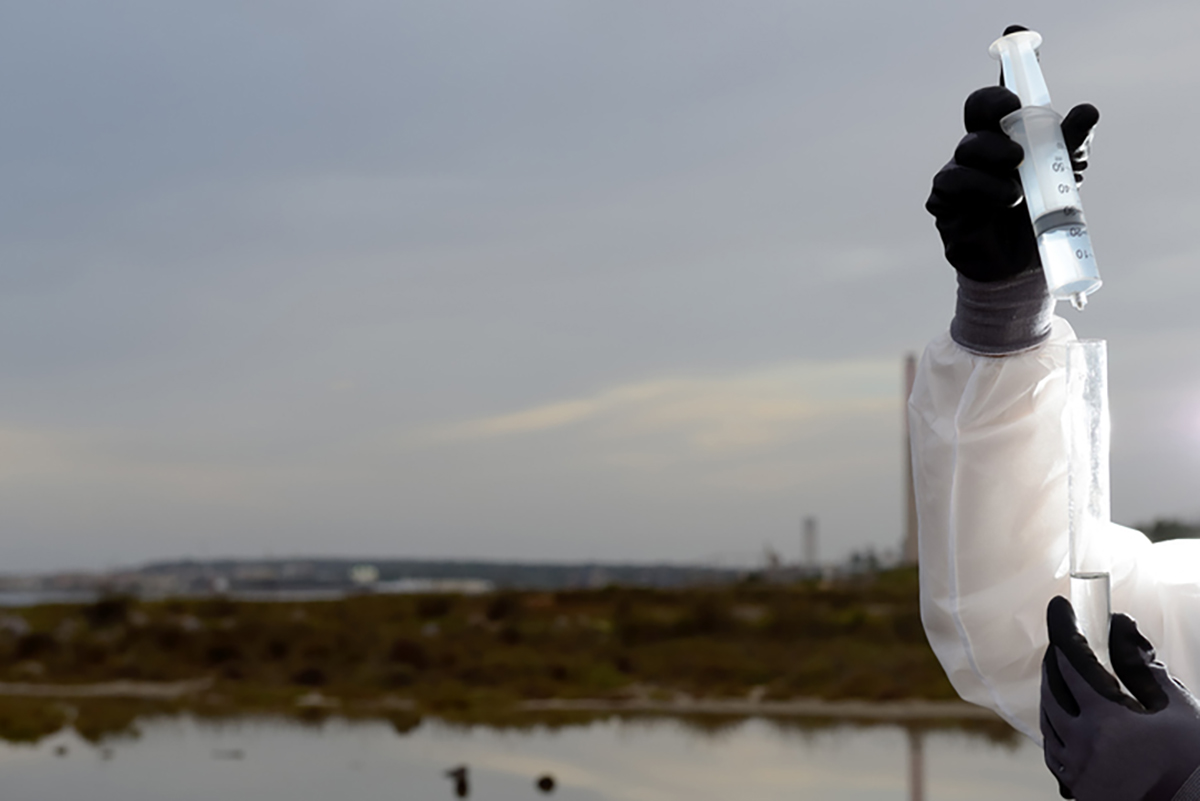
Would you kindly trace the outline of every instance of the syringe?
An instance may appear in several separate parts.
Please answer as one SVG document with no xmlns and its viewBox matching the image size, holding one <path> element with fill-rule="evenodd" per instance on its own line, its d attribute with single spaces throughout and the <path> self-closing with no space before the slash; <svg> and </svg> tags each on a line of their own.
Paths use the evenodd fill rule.
<svg viewBox="0 0 1200 801">
<path fill-rule="evenodd" d="M 1068 150 L 1061 131 L 1061 116 L 1050 108 L 1050 96 L 1038 62 L 1038 49 L 1043 41 L 1041 35 L 1033 31 L 1019 30 L 1007 34 L 991 44 L 989 54 L 1000 61 L 1005 86 L 1018 95 L 1023 107 L 1001 119 L 1001 127 L 1008 136 L 1023 147 L 1025 156 L 1018 169 L 1050 295 L 1056 299 L 1068 299 L 1077 310 L 1082 310 L 1089 294 L 1095 292 L 1101 285 Z"/>
</svg>

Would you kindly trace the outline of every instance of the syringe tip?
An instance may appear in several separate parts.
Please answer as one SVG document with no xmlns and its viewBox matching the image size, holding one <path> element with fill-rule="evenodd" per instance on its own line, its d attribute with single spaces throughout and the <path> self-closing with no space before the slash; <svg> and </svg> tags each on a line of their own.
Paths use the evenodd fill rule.
<svg viewBox="0 0 1200 801">
<path fill-rule="evenodd" d="M 1087 297 L 1085 293 L 1081 292 L 1077 292 L 1070 296 L 1070 304 L 1078 311 L 1082 311 L 1086 305 L 1087 301 Z"/>
</svg>

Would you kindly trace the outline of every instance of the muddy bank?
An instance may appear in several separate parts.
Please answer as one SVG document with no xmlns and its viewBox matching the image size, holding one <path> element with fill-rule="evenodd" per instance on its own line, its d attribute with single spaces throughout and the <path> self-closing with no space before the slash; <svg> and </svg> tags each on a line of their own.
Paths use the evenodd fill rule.
<svg viewBox="0 0 1200 801">
<path fill-rule="evenodd" d="M 173 682 L 119 681 L 85 684 L 16 683 L 0 682 L 0 697 L 68 699 L 77 698 L 98 698 L 156 700 L 175 700 L 207 690 L 213 685 L 213 678 L 202 678 L 196 680 Z"/>
<path fill-rule="evenodd" d="M 807 717 L 845 720 L 900 721 L 937 720 L 974 720 L 1001 721 L 991 710 L 962 701 L 946 700 L 942 701 L 916 700 L 881 702 L 846 700 L 798 699 L 786 701 L 694 699 L 659 701 L 648 699 L 620 700 L 594 699 L 548 699 L 522 702 L 521 709 L 528 711 L 624 712 L 685 715 L 712 715 L 746 717 Z"/>
</svg>

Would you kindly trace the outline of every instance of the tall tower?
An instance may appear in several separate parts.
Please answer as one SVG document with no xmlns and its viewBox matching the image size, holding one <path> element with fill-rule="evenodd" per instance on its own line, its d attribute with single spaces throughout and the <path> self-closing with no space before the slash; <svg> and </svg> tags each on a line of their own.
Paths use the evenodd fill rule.
<svg viewBox="0 0 1200 801">
<path fill-rule="evenodd" d="M 808 516 L 803 519 L 802 528 L 802 561 L 805 567 L 812 568 L 817 568 L 817 518 L 813 516 Z"/>
<path fill-rule="evenodd" d="M 916 564 L 918 560 L 918 523 L 912 457 L 912 446 L 909 425 L 908 400 L 911 394 L 915 380 L 917 365 L 916 354 L 910 353 L 905 356 L 904 369 L 904 384 L 903 407 L 905 498 L 905 519 L 904 538 L 901 553 L 902 564 Z"/>
</svg>

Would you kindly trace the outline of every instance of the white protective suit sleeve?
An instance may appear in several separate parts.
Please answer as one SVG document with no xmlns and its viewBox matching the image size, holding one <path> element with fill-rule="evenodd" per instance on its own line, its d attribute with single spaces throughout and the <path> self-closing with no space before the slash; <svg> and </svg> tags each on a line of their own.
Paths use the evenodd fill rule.
<svg viewBox="0 0 1200 801">
<path fill-rule="evenodd" d="M 1062 418 L 1065 388 L 1065 343 L 1075 338 L 1067 322 L 1055 317 L 1051 339 L 1030 351 L 1001 357 L 974 355 L 943 335 L 926 347 L 908 405 L 918 517 L 922 620 L 931 645 L 957 692 L 966 700 L 993 709 L 1017 729 L 1040 743 L 1038 712 L 1041 660 L 1048 642 L 1044 612 L 1053 595 L 1068 596 L 1067 457 Z M 1174 541 L 1152 545 L 1142 533 L 1111 523 L 1090 547 L 1105 548 L 1112 567 L 1112 609 L 1132 615 L 1173 673 L 1192 689 L 1200 688 L 1200 541 Z"/>
</svg>

